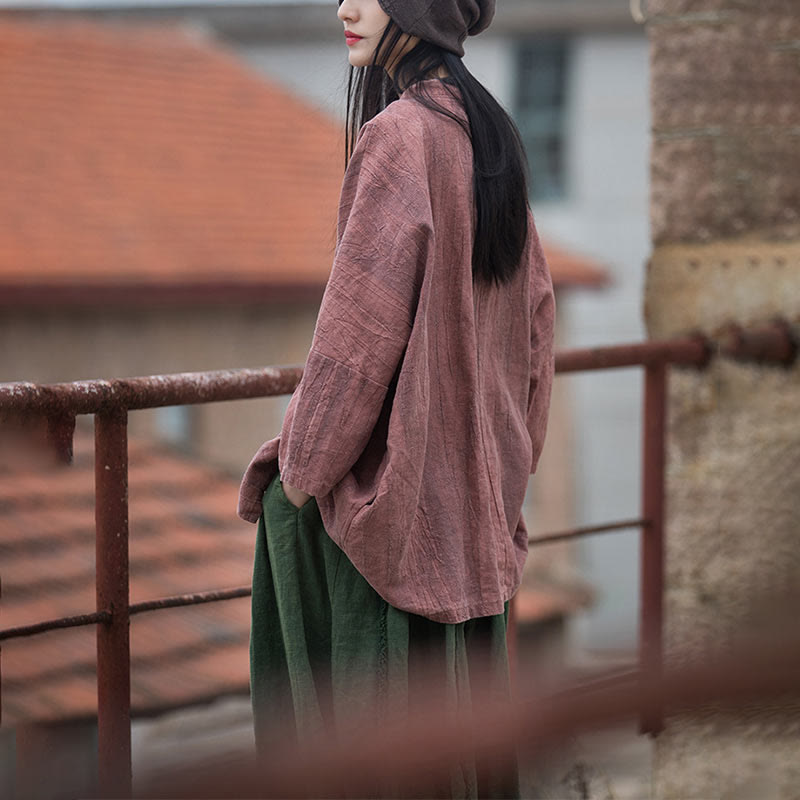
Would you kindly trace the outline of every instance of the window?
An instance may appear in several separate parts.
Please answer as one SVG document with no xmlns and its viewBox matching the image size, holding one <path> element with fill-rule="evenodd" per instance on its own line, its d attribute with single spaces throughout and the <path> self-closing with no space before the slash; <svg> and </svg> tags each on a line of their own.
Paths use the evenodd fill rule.
<svg viewBox="0 0 800 800">
<path fill-rule="evenodd" d="M 521 132 L 530 165 L 532 201 L 545 201 L 561 199 L 565 194 L 565 109 L 567 50 L 567 40 L 562 37 L 549 36 L 526 39 L 519 44 L 517 54 L 516 120 Z"/>
</svg>

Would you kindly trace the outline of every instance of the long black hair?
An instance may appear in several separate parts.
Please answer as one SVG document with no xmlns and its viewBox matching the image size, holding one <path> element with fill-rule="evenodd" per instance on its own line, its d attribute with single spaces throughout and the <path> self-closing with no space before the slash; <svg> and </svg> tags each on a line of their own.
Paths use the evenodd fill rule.
<svg viewBox="0 0 800 800">
<path fill-rule="evenodd" d="M 528 235 L 528 164 L 519 131 L 511 118 L 498 102 L 467 69 L 461 58 L 436 45 L 421 40 L 395 64 L 389 59 L 407 35 L 391 19 L 377 47 L 371 65 L 363 68 L 350 68 L 347 87 L 346 159 L 349 163 L 361 127 L 399 97 L 400 92 L 419 82 L 446 71 L 447 78 L 439 78 L 457 98 L 459 93 L 467 117 L 466 121 L 434 100 L 421 84 L 415 98 L 425 106 L 456 121 L 472 139 L 476 225 L 472 264 L 473 280 L 498 285 L 510 281 L 520 266 Z M 393 69 L 393 78 L 388 74 L 387 67 Z"/>
</svg>

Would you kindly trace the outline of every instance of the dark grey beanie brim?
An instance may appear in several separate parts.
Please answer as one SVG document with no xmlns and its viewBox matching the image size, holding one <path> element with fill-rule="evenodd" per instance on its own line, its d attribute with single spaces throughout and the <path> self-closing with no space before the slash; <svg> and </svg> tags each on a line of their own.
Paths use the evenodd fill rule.
<svg viewBox="0 0 800 800">
<path fill-rule="evenodd" d="M 478 35 L 489 26 L 495 14 L 496 0 L 379 0 L 380 5 L 404 32 L 437 45 L 459 56 L 464 56 L 463 44 L 468 35 Z"/>
</svg>

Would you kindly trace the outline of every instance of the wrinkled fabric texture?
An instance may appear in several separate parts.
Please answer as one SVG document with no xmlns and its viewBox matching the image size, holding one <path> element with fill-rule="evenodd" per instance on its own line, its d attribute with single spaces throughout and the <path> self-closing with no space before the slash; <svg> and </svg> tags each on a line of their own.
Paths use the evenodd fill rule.
<svg viewBox="0 0 800 800">
<path fill-rule="evenodd" d="M 468 137 L 456 122 L 428 109 L 414 99 L 418 84 L 363 127 L 344 180 L 339 217 L 338 245 L 303 377 L 288 406 L 280 436 L 263 444 L 246 471 L 240 493 L 239 514 L 253 523 L 259 519 L 263 492 L 280 469 L 284 482 L 316 497 L 326 531 L 375 590 L 393 607 L 448 624 L 500 613 L 520 583 L 529 538 L 521 512 L 529 474 L 535 470 L 544 441 L 553 374 L 554 300 L 550 276 L 533 220 L 529 214 L 529 239 L 521 268 L 510 282 L 499 287 L 472 282 L 473 238 L 472 148 Z M 425 81 L 424 90 L 463 117 L 459 99 L 440 81 Z"/>
<path fill-rule="evenodd" d="M 380 5 L 405 33 L 417 36 L 425 41 L 438 45 L 460 57 L 464 55 L 463 44 L 467 36 L 476 35 L 488 28 L 495 14 L 496 0 L 379 0 Z"/>
<path fill-rule="evenodd" d="M 408 715 L 430 711 L 431 693 L 445 712 L 468 713 L 477 701 L 509 702 L 510 686 L 506 641 L 507 612 L 454 625 L 435 622 L 392 608 L 369 585 L 325 532 L 316 502 L 312 499 L 299 510 L 288 501 L 277 476 L 266 490 L 257 536 L 253 575 L 251 640 L 251 692 L 258 755 L 267 759 L 292 739 L 305 744 L 320 736 L 362 734 L 406 721 Z M 518 798 L 519 794 L 518 770 L 514 753 L 498 752 L 487 758 L 466 757 L 445 764 L 413 786 L 390 784 L 371 787 L 365 797 Z"/>
</svg>

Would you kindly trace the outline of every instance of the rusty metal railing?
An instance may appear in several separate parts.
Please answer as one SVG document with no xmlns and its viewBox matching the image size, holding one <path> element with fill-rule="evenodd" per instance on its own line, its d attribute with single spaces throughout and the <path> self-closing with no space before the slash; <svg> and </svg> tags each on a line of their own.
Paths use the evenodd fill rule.
<svg viewBox="0 0 800 800">
<path fill-rule="evenodd" d="M 129 604 L 128 547 L 128 510 L 127 415 L 130 410 L 276 396 L 294 391 L 303 372 L 297 367 L 184 374 L 120 380 L 103 380 L 51 385 L 20 383 L 0 385 L 0 414 L 39 415 L 47 419 L 50 442 L 64 460 L 69 460 L 76 416 L 92 414 L 95 420 L 96 598 L 95 612 L 0 630 L 0 641 L 32 635 L 60 628 L 97 624 L 98 726 L 99 790 L 103 796 L 127 797 L 131 792 L 130 668 L 129 618 L 133 614 L 165 608 L 217 601 L 249 595 L 250 587 L 177 596 Z M 531 538 L 532 546 L 632 527 L 641 531 L 641 600 L 638 678 L 652 682 L 661 678 L 663 655 L 664 499 L 665 437 L 668 365 L 703 367 L 716 352 L 735 358 L 789 365 L 796 357 L 797 346 L 789 327 L 781 322 L 751 330 L 729 329 L 715 342 L 700 337 L 562 352 L 557 355 L 556 370 L 560 374 L 631 367 L 645 368 L 642 502 L 641 517 Z M 641 731 L 656 734 L 661 730 L 663 713 L 656 695 L 649 693 L 641 708 Z"/>
<path fill-rule="evenodd" d="M 635 718 L 641 708 L 662 704 L 673 714 L 690 715 L 699 711 L 706 720 L 710 710 L 746 708 L 752 714 L 753 704 L 766 704 L 773 720 L 777 706 L 792 707 L 800 685 L 800 638 L 793 614 L 800 597 L 792 594 L 749 596 L 749 611 L 755 613 L 756 628 L 743 628 L 723 647 L 704 647 L 692 660 L 672 665 L 659 680 L 648 681 L 631 674 L 613 683 L 585 685 L 563 684 L 546 693 L 521 693 L 505 704 L 477 704 L 461 715 L 453 715 L 447 704 L 434 699 L 409 717 L 361 720 L 335 738 L 326 734 L 276 746 L 256 762 L 248 751 L 207 758 L 201 763 L 174 765 L 139 782 L 136 797 L 145 800 L 167 797 L 185 800 L 263 798 L 372 797 L 376 786 L 393 786 L 392 796 L 435 796 L 435 773 L 442 763 L 474 760 L 479 754 L 488 761 L 515 749 L 521 757 L 552 760 L 556 747 L 577 734 L 605 729 Z"/>
</svg>

